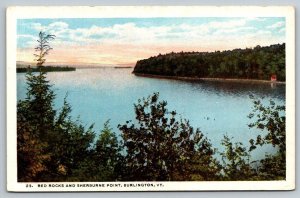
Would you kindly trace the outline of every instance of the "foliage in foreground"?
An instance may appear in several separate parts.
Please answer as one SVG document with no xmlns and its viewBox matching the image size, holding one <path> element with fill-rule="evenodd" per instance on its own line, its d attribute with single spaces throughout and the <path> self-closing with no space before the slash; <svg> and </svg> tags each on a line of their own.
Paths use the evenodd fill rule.
<svg viewBox="0 0 300 198">
<path fill-rule="evenodd" d="M 18 176 L 20 181 L 51 181 L 61 180 L 72 174 L 73 170 L 79 167 L 79 163 L 89 154 L 91 144 L 94 138 L 94 133 L 92 130 L 92 126 L 87 129 L 78 122 L 72 121 L 69 115 L 71 108 L 69 104 L 65 101 L 63 106 L 59 112 L 53 110 L 53 104 L 55 97 L 54 93 L 51 91 L 49 83 L 45 79 L 45 73 L 35 76 L 30 73 L 27 75 L 28 89 L 27 97 L 24 101 L 19 101 L 17 107 L 18 161 Z"/>
<path fill-rule="evenodd" d="M 190 180 L 194 179 L 203 180 L 210 180 L 218 174 L 218 164 L 213 157 L 214 150 L 208 140 L 204 136 L 201 131 L 190 126 L 189 121 L 181 119 L 176 119 L 176 111 L 168 111 L 166 101 L 158 101 L 159 93 L 154 93 L 153 95 L 138 101 L 134 106 L 136 115 L 137 125 L 133 124 L 129 121 L 125 124 L 119 126 L 126 151 L 125 159 L 126 165 L 126 177 L 130 180 L 157 181 L 180 180 Z M 196 165 L 201 163 L 201 167 Z"/>
<path fill-rule="evenodd" d="M 264 159 L 260 160 L 261 166 L 258 167 L 259 176 L 261 179 L 268 180 L 285 179 L 286 175 L 286 126 L 285 105 L 276 105 L 274 101 L 270 100 L 268 105 L 263 104 L 260 100 L 254 100 L 253 113 L 250 113 L 248 117 L 255 120 L 254 122 L 249 124 L 249 127 L 259 129 L 262 134 L 257 136 L 256 140 L 250 139 L 250 151 L 257 149 L 257 146 L 271 145 L 279 151 L 274 155 L 266 155 Z"/>
</svg>

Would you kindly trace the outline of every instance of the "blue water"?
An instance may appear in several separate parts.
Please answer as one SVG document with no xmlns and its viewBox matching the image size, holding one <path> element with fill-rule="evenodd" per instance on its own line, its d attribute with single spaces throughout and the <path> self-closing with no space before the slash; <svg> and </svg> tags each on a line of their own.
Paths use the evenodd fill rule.
<svg viewBox="0 0 300 198">
<path fill-rule="evenodd" d="M 117 134 L 121 134 L 117 127 L 118 124 L 125 124 L 126 120 L 135 120 L 134 108 L 133 104 L 140 98 L 148 96 L 155 92 L 160 92 L 160 100 L 165 100 L 169 103 L 167 106 L 169 110 L 176 110 L 180 117 L 188 119 L 193 127 L 198 127 L 211 141 L 213 146 L 222 150 L 220 144 L 224 134 L 234 137 L 234 141 L 242 141 L 247 147 L 249 139 L 257 137 L 258 131 L 254 129 L 249 129 L 247 125 L 252 121 L 246 117 L 250 112 L 253 105 L 249 95 L 252 94 L 258 97 L 264 97 L 264 102 L 272 99 L 278 104 L 285 104 L 285 85 L 255 84 L 248 83 L 216 82 L 195 82 L 138 77 L 132 74 L 132 69 L 99 68 L 95 69 L 78 69 L 73 72 L 51 72 L 47 74 L 47 78 L 51 83 L 56 94 L 55 107 L 57 109 L 61 108 L 63 104 L 63 98 L 68 94 L 67 101 L 72 105 L 72 116 L 75 120 L 79 115 L 79 118 L 86 127 L 94 123 L 97 134 L 101 131 L 103 124 L 106 120 L 110 119 L 110 125 Z M 24 73 L 17 73 L 17 95 L 18 99 L 23 99 L 26 95 L 26 79 Z M 255 158 L 260 158 L 267 152 L 274 152 L 273 147 L 267 147 L 254 153 Z"/>
</svg>

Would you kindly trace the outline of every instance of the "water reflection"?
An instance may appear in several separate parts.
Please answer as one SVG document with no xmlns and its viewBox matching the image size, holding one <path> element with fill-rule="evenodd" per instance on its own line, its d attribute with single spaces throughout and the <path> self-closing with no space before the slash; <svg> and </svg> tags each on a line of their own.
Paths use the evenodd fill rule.
<svg viewBox="0 0 300 198">
<path fill-rule="evenodd" d="M 142 86 L 143 83 L 135 84 L 132 80 L 132 76 L 130 75 L 132 70 L 131 68 L 127 69 L 103 68 L 95 68 L 91 69 L 78 69 L 74 72 L 64 72 L 48 73 L 48 79 L 53 83 L 60 86 L 83 87 L 88 87 L 92 89 L 121 89 L 128 88 L 134 86 Z"/>
<path fill-rule="evenodd" d="M 230 95 L 249 96 L 250 94 L 255 95 L 259 97 L 269 97 L 276 98 L 280 100 L 285 100 L 285 85 L 283 84 L 265 83 L 257 84 L 259 83 L 250 83 L 228 82 L 217 82 L 207 81 L 203 81 L 201 82 L 189 82 L 191 85 L 197 89 L 204 89 L 208 92 L 210 92 L 215 93 L 221 95 Z"/>
<path fill-rule="evenodd" d="M 78 69 L 74 72 L 55 72 L 47 74 L 47 78 L 53 85 L 56 95 L 55 106 L 58 108 L 62 106 L 65 95 L 68 91 L 68 101 L 71 105 L 73 110 L 71 115 L 75 118 L 80 115 L 80 119 L 84 124 L 89 125 L 95 122 L 95 128 L 97 132 L 103 127 L 103 123 L 110 118 L 112 128 L 118 134 L 117 124 L 123 124 L 128 120 L 135 120 L 133 105 L 139 98 L 148 96 L 154 92 L 160 92 L 160 99 L 168 101 L 168 110 L 176 110 L 181 117 L 188 119 L 193 127 L 198 128 L 209 138 L 214 146 L 219 148 L 221 140 L 226 132 L 230 136 L 235 138 L 234 141 L 240 141 L 247 145 L 249 144 L 249 139 L 256 137 L 259 131 L 247 128 L 250 121 L 247 116 L 251 111 L 253 104 L 249 96 L 251 94 L 259 98 L 263 96 L 266 103 L 271 98 L 278 104 L 285 104 L 285 85 L 279 84 L 273 85 L 266 83 L 247 83 L 225 82 L 199 81 L 183 81 L 168 79 L 161 79 L 138 77 L 132 74 L 132 69 L 99 68 L 101 69 Z M 17 74 L 17 95 L 18 99 L 22 99 L 26 97 L 26 93 L 25 74 Z M 259 156 L 263 156 L 265 152 L 270 152 L 274 148 L 270 147 L 254 155 Z"/>
</svg>

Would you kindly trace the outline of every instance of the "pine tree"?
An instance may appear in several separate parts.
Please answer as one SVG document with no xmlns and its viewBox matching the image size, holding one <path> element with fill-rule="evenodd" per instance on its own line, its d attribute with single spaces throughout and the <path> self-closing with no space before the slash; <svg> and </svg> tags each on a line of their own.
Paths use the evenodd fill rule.
<svg viewBox="0 0 300 198">
<path fill-rule="evenodd" d="M 50 35 L 40 32 L 39 34 L 38 45 L 35 49 L 37 53 L 36 56 L 37 65 L 40 69 L 38 74 L 34 74 L 29 71 L 26 75 L 27 89 L 27 97 L 23 100 L 18 101 L 17 108 L 17 118 L 18 170 L 18 181 L 65 181 L 67 180 L 76 181 L 80 180 L 79 176 L 82 175 L 82 170 L 83 162 L 88 161 L 92 155 L 91 146 L 95 137 L 92 124 L 87 130 L 79 121 L 73 121 L 70 115 L 71 111 L 71 107 L 68 103 L 65 98 L 63 106 L 58 113 L 54 108 L 54 104 L 55 96 L 50 83 L 46 78 L 46 74 L 43 70 L 42 67 L 46 60 L 45 57 L 51 49 L 48 41 L 54 39 L 55 35 Z"/>
<path fill-rule="evenodd" d="M 34 60 L 38 62 L 36 64 L 37 66 L 38 67 L 42 67 L 45 62 L 46 61 L 45 56 L 48 55 L 49 51 L 52 50 L 52 49 L 49 44 L 49 41 L 54 39 L 55 37 L 55 35 L 46 34 L 46 33 L 41 31 L 40 33 L 39 31 L 39 36 L 38 41 L 37 39 L 38 44 L 35 48 L 35 50 L 37 53 L 33 55 L 37 58 Z"/>
<path fill-rule="evenodd" d="M 97 140 L 95 149 L 96 155 L 96 164 L 98 168 L 98 178 L 102 181 L 109 181 L 120 180 L 121 165 L 122 157 L 120 153 L 121 149 L 116 135 L 112 130 L 109 125 L 109 120 L 104 123 L 104 126 L 100 133 L 98 140 Z"/>
<path fill-rule="evenodd" d="M 50 160 L 50 156 L 47 150 L 48 146 L 47 141 L 47 136 L 52 131 L 56 112 L 53 108 L 53 102 L 55 95 L 51 89 L 51 86 L 46 79 L 45 71 L 40 70 L 39 74 L 35 75 L 29 71 L 26 75 L 27 89 L 27 95 L 26 99 L 22 101 L 18 101 L 17 108 L 17 130 L 18 168 L 18 179 L 21 181 L 25 180 L 28 181 L 32 181 L 36 179 L 39 172 L 47 171 L 46 162 Z M 41 67 L 45 61 L 44 58 L 52 48 L 48 44 L 48 40 L 53 39 L 54 35 L 47 35 L 40 31 L 38 43 L 40 44 L 35 48 L 39 53 L 39 57 L 37 60 L 37 66 Z"/>
</svg>

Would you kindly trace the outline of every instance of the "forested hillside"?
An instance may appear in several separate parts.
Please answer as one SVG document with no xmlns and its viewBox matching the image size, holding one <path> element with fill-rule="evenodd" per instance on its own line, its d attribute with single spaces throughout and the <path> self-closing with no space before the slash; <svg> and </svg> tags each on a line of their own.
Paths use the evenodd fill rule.
<svg viewBox="0 0 300 198">
<path fill-rule="evenodd" d="M 163 55 L 159 54 L 158 56 L 147 58 L 149 59 L 139 60 L 136 64 L 133 73 L 140 74 L 147 74 L 168 76 L 189 77 L 197 77 L 201 78 L 205 77 L 218 78 L 239 78 L 250 79 L 269 80 L 271 75 L 277 75 L 277 80 L 281 81 L 285 81 L 285 43 L 281 44 L 278 44 L 265 47 L 257 46 L 255 48 L 237 49 L 226 51 L 204 52 L 189 52 L 171 53 Z"/>
</svg>

